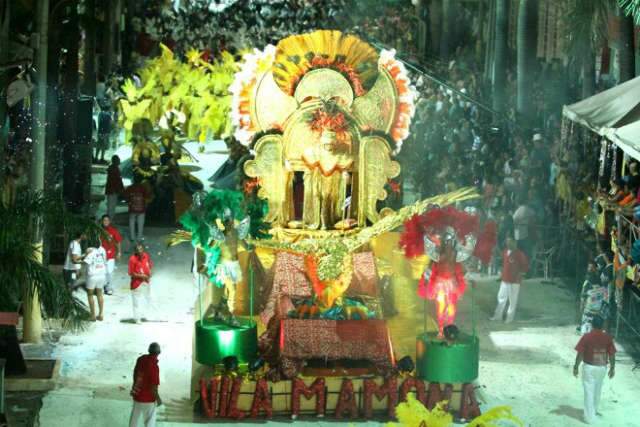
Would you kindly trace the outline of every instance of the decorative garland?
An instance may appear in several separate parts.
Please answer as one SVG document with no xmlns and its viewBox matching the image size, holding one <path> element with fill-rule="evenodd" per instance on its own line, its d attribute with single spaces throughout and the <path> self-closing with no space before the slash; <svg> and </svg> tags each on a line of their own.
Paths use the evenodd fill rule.
<svg viewBox="0 0 640 427">
<path fill-rule="evenodd" d="M 265 413 L 267 418 L 271 418 L 273 414 L 272 413 L 272 406 L 271 401 L 269 395 L 268 384 L 265 378 L 260 378 L 256 384 L 256 388 L 254 393 L 254 397 L 251 408 L 251 417 L 256 418 L 260 410 L 263 410 Z"/>
<path fill-rule="evenodd" d="M 201 402 L 203 410 L 205 414 L 208 418 L 212 418 L 216 417 L 218 390 L 219 383 L 220 381 L 218 377 L 214 377 L 210 379 L 208 387 L 204 378 L 200 378 L 200 386 Z"/>
<path fill-rule="evenodd" d="M 384 384 L 378 386 L 374 380 L 368 379 L 364 379 L 364 417 L 368 419 L 372 418 L 373 412 L 372 410 L 373 396 L 380 400 L 387 398 L 387 416 L 391 418 L 395 417 L 395 410 L 398 400 L 398 392 L 397 379 L 394 377 L 390 377 L 385 380 Z"/>
<path fill-rule="evenodd" d="M 352 381 L 346 378 L 343 380 L 339 394 L 338 402 L 335 411 L 335 418 L 342 419 L 346 411 L 349 418 L 353 419 L 358 417 L 358 408 Z"/>
<path fill-rule="evenodd" d="M 275 58 L 276 51 L 276 47 L 270 44 L 262 51 L 255 49 L 251 52 L 243 54 L 243 62 L 240 67 L 240 71 L 236 73 L 235 78 L 229 89 L 232 95 L 231 104 L 231 120 L 235 130 L 234 136 L 243 146 L 249 146 L 253 138 L 258 130 L 255 126 L 251 119 L 250 108 L 251 100 L 259 77 L 270 70 Z M 278 125 L 274 123 L 270 127 Z"/>
<path fill-rule="evenodd" d="M 303 396 L 308 399 L 316 398 L 315 412 L 317 417 L 323 417 L 325 413 L 325 402 L 326 398 L 325 389 L 325 378 L 317 378 L 308 388 L 302 379 L 294 378 L 292 385 L 291 403 L 292 417 L 294 420 L 298 417 L 300 410 L 300 397 Z"/>
<path fill-rule="evenodd" d="M 417 97 L 416 89 L 412 85 L 405 67 L 403 63 L 395 59 L 396 50 L 387 50 L 383 49 L 380 53 L 379 58 L 379 66 L 389 72 L 395 83 L 398 92 L 399 100 L 396 116 L 390 132 L 392 138 L 396 143 L 396 154 L 400 151 L 404 140 L 410 135 L 409 130 L 412 119 L 415 113 L 415 101 Z"/>
<path fill-rule="evenodd" d="M 407 397 L 412 389 L 415 389 L 418 401 L 424 404 L 426 403 L 426 391 L 425 387 L 424 382 L 413 377 L 408 377 L 403 383 L 400 388 L 399 395 L 399 402 L 403 402 L 407 401 Z"/>
<path fill-rule="evenodd" d="M 398 377 L 388 377 L 380 386 L 372 379 L 364 379 L 362 405 L 360 409 L 352 379 L 344 378 L 340 387 L 339 395 L 333 416 L 337 419 L 349 418 L 354 419 L 362 415 L 366 418 L 371 418 L 373 414 L 372 404 L 374 395 L 378 400 L 387 399 L 387 417 L 397 417 L 400 423 L 389 423 L 388 426 L 420 425 L 422 423 L 410 421 L 420 420 L 438 425 L 450 425 L 452 417 L 449 413 L 448 403 L 454 390 L 451 384 L 446 384 L 443 390 L 439 383 L 430 383 L 425 396 L 425 383 L 414 377 L 407 377 L 398 388 Z M 269 391 L 269 384 L 265 378 L 260 378 L 256 382 L 250 411 L 238 409 L 243 377 L 226 375 L 207 380 L 202 378 L 200 383 L 201 408 L 208 419 L 223 418 L 238 420 L 247 417 L 256 419 L 262 410 L 268 419 L 273 416 L 273 408 Z M 490 425 L 489 422 L 501 419 L 510 420 L 520 425 L 524 425 L 511 412 L 510 408 L 504 406 L 492 408 L 482 416 L 475 394 L 473 384 L 464 384 L 462 388 L 461 405 L 458 416 L 467 419 L 475 418 L 472 425 Z M 315 411 L 316 416 L 323 417 L 327 400 L 326 379 L 318 376 L 308 387 L 300 377 L 293 379 L 291 385 L 291 416 L 295 421 L 300 413 L 300 403 L 302 395 L 307 399 L 316 398 Z M 412 388 L 416 390 L 417 400 L 410 392 Z"/>
</svg>

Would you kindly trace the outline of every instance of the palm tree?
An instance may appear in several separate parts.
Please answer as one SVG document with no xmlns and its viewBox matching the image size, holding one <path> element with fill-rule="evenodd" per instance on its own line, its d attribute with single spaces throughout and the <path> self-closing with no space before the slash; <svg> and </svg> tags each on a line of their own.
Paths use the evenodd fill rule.
<svg viewBox="0 0 640 427">
<path fill-rule="evenodd" d="M 595 52 L 602 47 L 607 38 L 608 20 L 610 12 L 615 3 L 611 0 L 569 0 L 568 5 L 568 10 L 564 17 L 568 36 L 568 52 L 571 60 L 581 67 L 583 81 L 582 94 L 583 98 L 590 96 L 595 92 Z"/>
<path fill-rule="evenodd" d="M 536 52 L 537 30 L 537 18 L 538 4 L 537 0 L 520 0 L 518 13 L 517 32 L 517 111 L 522 118 L 526 121 L 530 120 L 532 115 L 532 95 L 533 69 Z"/>
<path fill-rule="evenodd" d="M 618 0 L 618 4 L 625 14 L 634 18 L 636 25 L 640 25 L 640 0 Z"/>
<path fill-rule="evenodd" d="M 41 248 L 32 242 L 41 241 L 40 235 L 46 239 L 61 229 L 68 233 L 74 230 L 86 230 L 95 237 L 100 232 L 98 226 L 92 221 L 67 214 L 60 194 L 48 195 L 28 190 L 17 192 L 14 199 L 0 202 L 0 279 L 0 311 L 18 311 L 23 304 L 31 300 L 34 294 L 38 295 L 42 310 L 47 317 L 61 319 L 63 327 L 80 329 L 82 320 L 89 319 L 85 305 L 73 296 L 70 289 L 62 284 L 59 277 L 40 261 Z"/>
<path fill-rule="evenodd" d="M 493 109 L 496 111 L 504 111 L 506 100 L 505 96 L 506 76 L 507 60 L 508 48 L 507 44 L 508 36 L 508 0 L 496 0 L 495 5 L 496 20 L 494 56 L 493 83 Z"/>
</svg>

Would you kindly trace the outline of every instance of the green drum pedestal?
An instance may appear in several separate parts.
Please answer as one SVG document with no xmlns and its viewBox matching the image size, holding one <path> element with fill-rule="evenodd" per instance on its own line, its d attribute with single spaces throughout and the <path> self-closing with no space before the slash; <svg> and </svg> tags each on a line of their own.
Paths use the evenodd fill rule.
<svg viewBox="0 0 640 427">
<path fill-rule="evenodd" d="M 255 323 L 246 320 L 238 319 L 240 326 L 231 326 L 224 322 L 206 319 L 202 322 L 196 320 L 195 327 L 196 331 L 195 342 L 196 353 L 195 358 L 198 363 L 211 366 L 221 363 L 224 358 L 230 356 L 236 356 L 239 363 L 248 363 L 256 358 L 257 354 L 257 329 Z"/>
<path fill-rule="evenodd" d="M 436 333 L 431 334 L 422 334 L 417 337 L 417 346 L 416 369 L 418 378 L 431 382 L 440 383 L 470 383 L 478 377 L 479 361 L 479 341 L 477 337 L 472 336 L 461 333 L 455 343 L 448 345 L 445 340 L 438 338 Z"/>
</svg>

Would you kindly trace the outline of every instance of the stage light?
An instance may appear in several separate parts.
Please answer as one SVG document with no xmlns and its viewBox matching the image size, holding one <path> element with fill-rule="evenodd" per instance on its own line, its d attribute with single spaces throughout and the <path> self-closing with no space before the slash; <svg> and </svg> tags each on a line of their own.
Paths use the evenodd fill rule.
<svg viewBox="0 0 640 427">
<path fill-rule="evenodd" d="M 225 369 L 225 371 L 230 372 L 236 371 L 238 369 L 239 363 L 238 358 L 235 356 L 228 356 L 223 359 L 223 365 Z"/>
<path fill-rule="evenodd" d="M 265 365 L 265 361 L 262 357 L 258 357 L 258 358 L 252 361 L 248 364 L 248 368 L 251 373 L 253 373 L 259 370 Z"/>
<path fill-rule="evenodd" d="M 396 366 L 399 372 L 408 373 L 412 372 L 415 368 L 415 366 L 414 362 L 410 356 L 406 356 L 397 361 Z"/>
<path fill-rule="evenodd" d="M 447 341 L 452 342 L 456 341 L 459 335 L 459 330 L 456 325 L 452 324 L 450 324 L 445 327 L 443 331 L 444 336 Z"/>
</svg>

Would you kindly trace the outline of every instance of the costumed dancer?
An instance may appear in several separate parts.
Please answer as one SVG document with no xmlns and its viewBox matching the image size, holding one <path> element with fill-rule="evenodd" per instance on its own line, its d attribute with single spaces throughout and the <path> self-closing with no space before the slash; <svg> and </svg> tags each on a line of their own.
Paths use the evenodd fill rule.
<svg viewBox="0 0 640 427">
<path fill-rule="evenodd" d="M 215 318 L 225 318 L 230 323 L 236 325 L 237 321 L 234 315 L 236 290 L 238 283 L 242 282 L 243 278 L 241 267 L 238 258 L 238 252 L 239 246 L 244 244 L 244 240 L 248 237 L 250 221 L 248 216 L 241 221 L 235 220 L 230 209 L 225 208 L 222 220 L 218 220 L 212 234 L 213 238 L 211 244 L 218 248 L 219 252 L 217 263 L 213 269 L 214 254 L 209 258 L 207 264 L 209 269 L 214 271 L 209 281 L 225 291 L 219 301 L 214 301 Z"/>
<path fill-rule="evenodd" d="M 424 299 L 435 300 L 439 331 L 441 337 L 445 326 L 455 324 L 455 319 L 458 299 L 464 294 L 466 287 L 463 269 L 461 263 L 457 261 L 457 244 L 454 230 L 448 226 L 439 248 L 431 253 L 432 266 L 424 272 L 419 284 L 418 295 Z"/>
<path fill-rule="evenodd" d="M 488 221 L 481 232 L 479 218 L 470 208 L 468 212 L 459 211 L 451 207 L 441 208 L 435 207 L 421 215 L 416 215 L 405 223 L 405 229 L 399 243 L 404 248 L 406 257 L 415 257 L 426 253 L 430 259 L 430 264 L 420 280 L 418 291 L 420 297 L 435 301 L 439 331 L 439 337 L 443 338 L 443 330 L 447 326 L 455 323 L 457 303 L 464 293 L 466 288 L 462 263 L 473 255 L 486 264 L 490 261 L 492 250 L 496 240 L 496 230 L 495 223 Z"/>
<path fill-rule="evenodd" d="M 608 318 L 609 306 L 608 279 L 605 273 L 603 276 L 605 280 L 602 280 L 598 270 L 598 259 L 588 263 L 588 268 L 586 277 L 583 283 L 580 297 L 581 299 L 581 324 L 578 328 L 579 334 L 583 335 L 592 331 L 592 321 L 595 316 L 600 316 L 605 322 Z"/>
<path fill-rule="evenodd" d="M 266 225 L 262 220 L 265 212 L 263 203 L 246 203 L 242 194 L 236 191 L 224 190 L 214 190 L 207 194 L 201 191 L 194 193 L 191 209 L 181 217 L 180 221 L 187 230 L 191 232 L 191 240 L 193 245 L 204 253 L 204 261 L 198 261 L 197 270 L 208 278 L 208 282 L 214 285 L 212 302 L 213 316 L 216 320 L 222 320 L 232 325 L 239 324 L 234 316 L 236 287 L 244 280 L 238 257 L 238 253 L 248 237 L 264 237 Z"/>
</svg>

